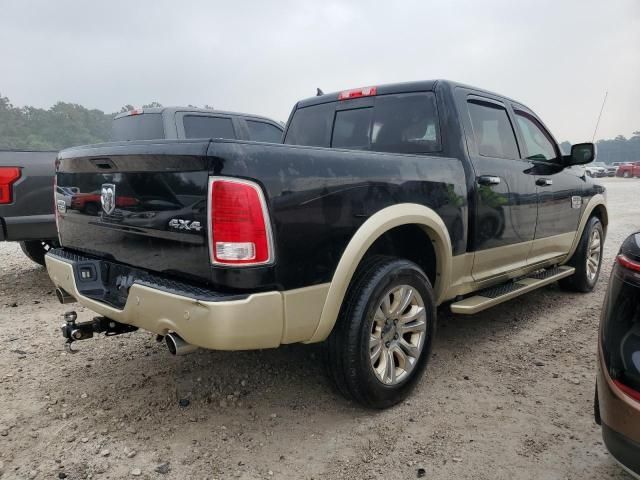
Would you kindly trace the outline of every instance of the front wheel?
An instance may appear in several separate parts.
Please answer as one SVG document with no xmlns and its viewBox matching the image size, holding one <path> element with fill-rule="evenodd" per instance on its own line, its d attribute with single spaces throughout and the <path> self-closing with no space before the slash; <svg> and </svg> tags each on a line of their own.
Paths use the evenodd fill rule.
<svg viewBox="0 0 640 480">
<path fill-rule="evenodd" d="M 32 261 L 40 265 L 45 266 L 45 256 L 48 251 L 56 246 L 56 242 L 53 240 L 33 240 L 31 241 L 24 241 L 20 242 L 20 246 L 24 254 Z"/>
<path fill-rule="evenodd" d="M 601 267 L 603 246 L 604 242 L 604 230 L 601 222 L 597 217 L 593 216 L 588 220 L 577 248 L 572 258 L 567 264 L 575 268 L 575 273 L 571 276 L 560 280 L 559 285 L 566 290 L 586 293 L 592 291 L 598 279 Z"/>
<path fill-rule="evenodd" d="M 359 270 L 345 297 L 339 318 L 326 344 L 326 357 L 329 376 L 343 395 L 371 408 L 387 408 L 403 400 L 411 391 L 422 375 L 430 355 L 436 324 L 436 313 L 431 284 L 421 268 L 410 261 L 386 257 L 375 257 Z"/>
</svg>

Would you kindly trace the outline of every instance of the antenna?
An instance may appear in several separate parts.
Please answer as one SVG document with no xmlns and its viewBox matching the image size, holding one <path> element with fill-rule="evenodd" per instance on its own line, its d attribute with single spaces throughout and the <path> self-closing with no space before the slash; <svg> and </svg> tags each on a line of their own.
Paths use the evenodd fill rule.
<svg viewBox="0 0 640 480">
<path fill-rule="evenodd" d="M 594 131 L 592 139 L 592 144 L 595 140 L 596 133 L 600 122 L 600 121 L 603 111 L 608 94 L 608 91 L 606 91 L 599 115 L 598 116 L 597 122 Z"/>
</svg>

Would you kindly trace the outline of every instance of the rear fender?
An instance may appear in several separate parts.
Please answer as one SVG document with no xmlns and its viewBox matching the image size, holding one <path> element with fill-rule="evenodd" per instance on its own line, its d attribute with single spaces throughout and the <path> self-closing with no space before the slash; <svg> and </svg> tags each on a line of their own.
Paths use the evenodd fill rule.
<svg viewBox="0 0 640 480">
<path fill-rule="evenodd" d="M 573 242 L 570 251 L 562 263 L 563 265 L 570 260 L 577 248 L 588 220 L 595 212 L 599 213 L 601 218 L 605 235 L 606 236 L 608 221 L 608 212 L 606 206 L 606 200 L 603 194 L 595 194 L 588 202 L 583 213 Z"/>
<path fill-rule="evenodd" d="M 388 207 L 371 216 L 357 231 L 347 246 L 339 262 L 331 282 L 318 325 L 312 337 L 307 343 L 320 342 L 327 338 L 335 325 L 343 301 L 349 285 L 358 266 L 373 243 L 382 235 L 389 230 L 402 225 L 413 224 L 422 228 L 431 240 L 436 254 L 437 264 L 436 281 L 434 286 L 434 292 L 437 303 L 441 302 L 450 282 L 452 265 L 452 248 L 450 238 L 446 227 L 440 216 L 433 209 L 417 204 L 405 203 Z"/>
</svg>

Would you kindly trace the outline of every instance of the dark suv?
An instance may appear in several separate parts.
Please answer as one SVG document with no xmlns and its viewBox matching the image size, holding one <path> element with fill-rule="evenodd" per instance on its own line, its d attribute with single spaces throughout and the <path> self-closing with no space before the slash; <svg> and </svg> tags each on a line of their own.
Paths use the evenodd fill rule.
<svg viewBox="0 0 640 480">
<path fill-rule="evenodd" d="M 602 314 L 600 333 L 599 352 L 595 413 L 597 423 L 601 424 L 604 442 L 614 458 L 635 475 L 640 475 L 640 231 L 627 238 L 623 243 L 612 272 Z"/>
<path fill-rule="evenodd" d="M 189 107 L 160 107 L 152 108 L 135 109 L 118 115 L 114 118 L 112 125 L 112 141 L 167 139 L 218 138 L 280 143 L 284 127 L 274 120 L 264 117 L 255 115 Z"/>
</svg>

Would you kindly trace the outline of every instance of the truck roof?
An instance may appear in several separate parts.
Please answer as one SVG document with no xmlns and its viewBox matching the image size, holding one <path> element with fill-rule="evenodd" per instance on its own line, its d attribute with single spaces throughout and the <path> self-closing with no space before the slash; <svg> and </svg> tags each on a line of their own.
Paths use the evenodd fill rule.
<svg viewBox="0 0 640 480">
<path fill-rule="evenodd" d="M 192 107 L 174 106 L 167 106 L 165 107 L 139 108 L 118 114 L 114 118 L 114 120 L 120 118 L 131 115 L 146 113 L 155 113 L 164 114 L 165 112 L 169 115 L 179 112 L 208 113 L 232 116 L 238 116 L 271 122 L 280 123 L 268 117 L 258 115 L 212 109 Z"/>
<path fill-rule="evenodd" d="M 461 83 L 443 79 L 436 79 L 434 80 L 427 80 L 377 85 L 370 85 L 376 88 L 376 95 L 406 93 L 420 91 L 431 91 L 435 89 L 438 84 L 444 84 L 453 87 L 462 87 L 500 97 L 518 104 L 522 105 L 522 103 L 500 94 Z M 342 92 L 329 93 L 305 99 L 298 102 L 297 107 L 305 107 L 318 104 L 337 101 Z"/>
</svg>

